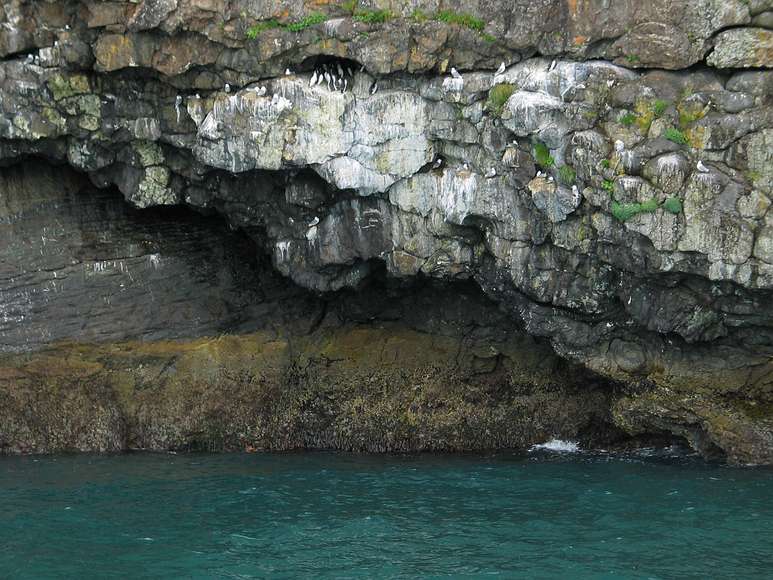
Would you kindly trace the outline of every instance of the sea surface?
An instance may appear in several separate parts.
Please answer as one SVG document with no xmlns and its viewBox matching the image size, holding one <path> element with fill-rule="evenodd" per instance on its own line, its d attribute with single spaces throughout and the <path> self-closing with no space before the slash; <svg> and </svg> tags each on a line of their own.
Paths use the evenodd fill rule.
<svg viewBox="0 0 773 580">
<path fill-rule="evenodd" d="M 326 453 L 185 455 L 157 454 L 0 458 L 0 578 L 443 578 L 450 577 L 557 578 L 773 578 L 773 471 L 708 464 L 674 449 L 626 454 L 584 453 L 571 444 L 556 442 L 528 454 L 387 456 Z"/>
</svg>

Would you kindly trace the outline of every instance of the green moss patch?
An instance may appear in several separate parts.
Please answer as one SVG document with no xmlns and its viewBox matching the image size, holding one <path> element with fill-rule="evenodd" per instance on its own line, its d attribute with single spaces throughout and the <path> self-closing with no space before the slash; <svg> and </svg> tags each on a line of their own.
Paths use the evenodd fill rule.
<svg viewBox="0 0 773 580">
<path fill-rule="evenodd" d="M 676 215 L 682 212 L 682 202 L 679 198 L 675 197 L 670 197 L 666 199 L 662 206 L 664 210 Z"/>
<path fill-rule="evenodd" d="M 548 147 L 543 142 L 536 141 L 533 145 L 534 158 L 537 164 L 543 168 L 547 169 L 555 165 L 555 160 L 550 154 Z"/>
<path fill-rule="evenodd" d="M 485 26 L 484 21 L 469 14 L 465 13 L 459 13 L 449 10 L 442 10 L 437 12 L 435 19 L 448 24 L 454 24 L 480 32 L 482 32 Z"/>
<path fill-rule="evenodd" d="M 624 222 L 642 213 L 650 213 L 655 211 L 658 207 L 657 199 L 653 198 L 642 203 L 619 203 L 613 200 L 611 208 L 613 216 L 620 221 Z"/>
<path fill-rule="evenodd" d="M 567 165 L 564 165 L 559 168 L 559 178 L 562 183 L 569 186 L 574 185 L 576 181 L 576 174 L 575 170 L 571 167 Z"/>
<path fill-rule="evenodd" d="M 488 100 L 486 104 L 487 109 L 497 116 L 500 116 L 505 104 L 510 97 L 516 90 L 516 86 L 508 83 L 500 83 L 491 88 L 489 92 Z"/>
<path fill-rule="evenodd" d="M 678 144 L 683 145 L 688 143 L 687 139 L 683 132 L 673 127 L 668 127 L 663 134 L 664 138 Z"/>
</svg>

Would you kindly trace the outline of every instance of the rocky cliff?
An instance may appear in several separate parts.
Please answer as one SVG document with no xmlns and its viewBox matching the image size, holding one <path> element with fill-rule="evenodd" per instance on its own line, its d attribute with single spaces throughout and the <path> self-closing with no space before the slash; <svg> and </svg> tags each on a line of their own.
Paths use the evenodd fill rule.
<svg viewBox="0 0 773 580">
<path fill-rule="evenodd" d="M 0 9 L 0 392 L 0 448 L 10 452 L 142 448 L 325 448 L 399 450 L 523 447 L 557 435 L 605 445 L 633 438 L 679 437 L 704 453 L 739 463 L 773 463 L 773 70 L 773 2 L 769 0 L 603 0 L 350 2 L 225 0 L 59 1 L 9 0 Z"/>
</svg>

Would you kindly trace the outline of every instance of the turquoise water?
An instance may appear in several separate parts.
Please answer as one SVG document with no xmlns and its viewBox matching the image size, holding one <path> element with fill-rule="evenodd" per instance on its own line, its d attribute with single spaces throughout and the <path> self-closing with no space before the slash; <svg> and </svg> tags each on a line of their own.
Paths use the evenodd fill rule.
<svg viewBox="0 0 773 580">
<path fill-rule="evenodd" d="M 342 578 L 381 577 L 630 578 L 760 578 L 773 576 L 773 471 L 727 468 L 687 458 L 561 454 L 472 456 L 371 456 L 319 453 L 300 454 L 63 456 L 46 458 L 0 458 L 0 578 Z"/>
</svg>

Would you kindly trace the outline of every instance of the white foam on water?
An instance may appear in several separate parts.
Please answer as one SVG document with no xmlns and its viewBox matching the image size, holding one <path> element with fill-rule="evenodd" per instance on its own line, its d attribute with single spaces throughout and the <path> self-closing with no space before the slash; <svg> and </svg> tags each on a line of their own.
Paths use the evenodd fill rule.
<svg viewBox="0 0 773 580">
<path fill-rule="evenodd" d="M 568 441 L 557 439 L 553 439 L 544 443 L 534 445 L 529 449 L 532 451 L 542 450 L 563 453 L 576 453 L 581 450 L 578 443 L 573 441 Z"/>
</svg>

